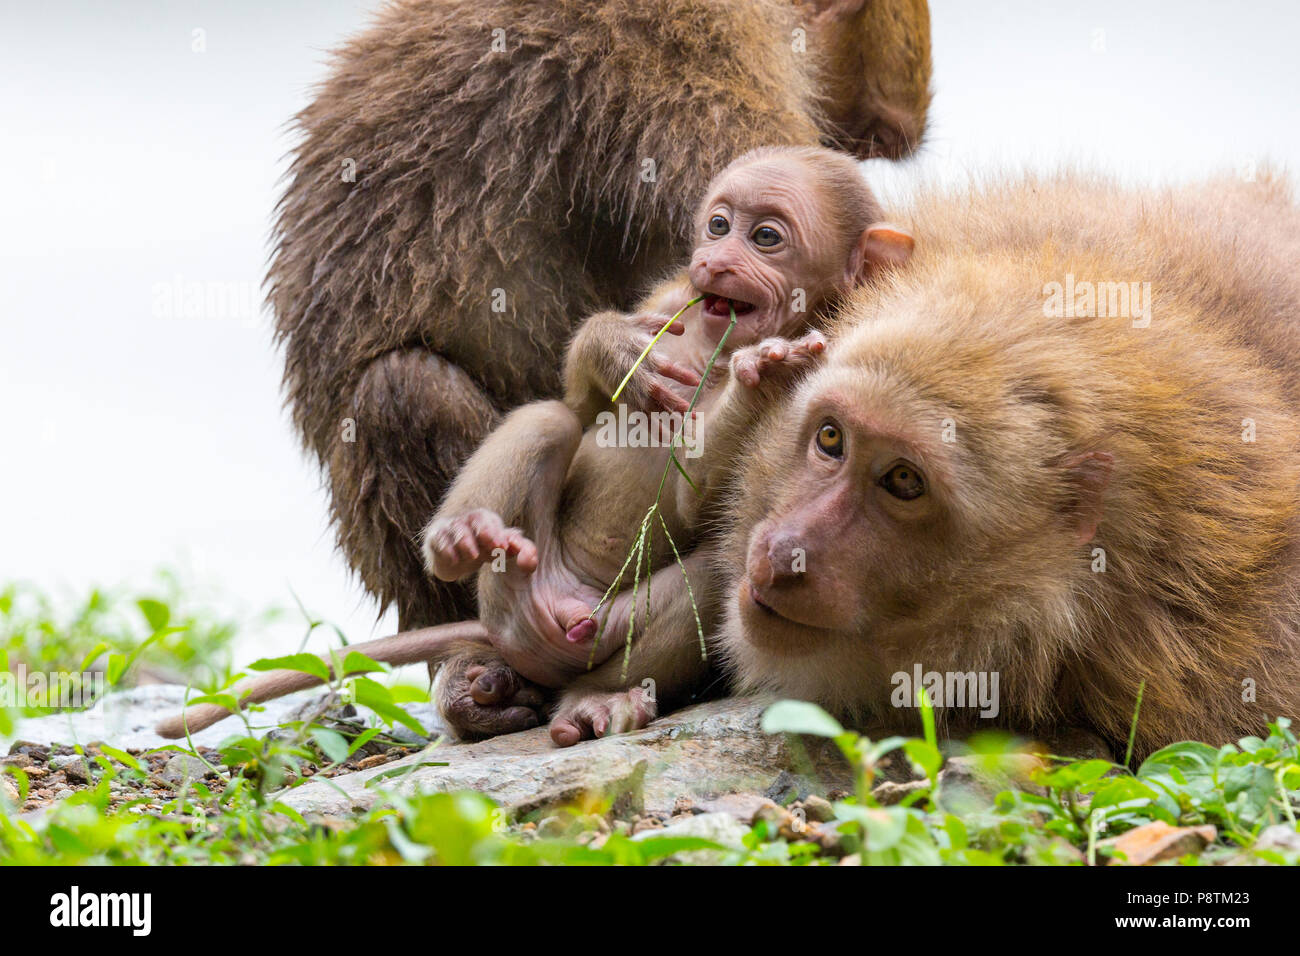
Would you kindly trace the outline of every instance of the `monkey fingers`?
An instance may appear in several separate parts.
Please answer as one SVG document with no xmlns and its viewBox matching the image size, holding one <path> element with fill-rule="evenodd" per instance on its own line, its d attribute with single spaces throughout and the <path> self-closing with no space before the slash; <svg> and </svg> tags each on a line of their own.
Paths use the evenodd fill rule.
<svg viewBox="0 0 1300 956">
<path fill-rule="evenodd" d="M 689 408 L 689 401 L 658 382 L 652 382 L 647 388 L 648 399 L 647 410 L 659 410 L 684 414 Z"/>
<path fill-rule="evenodd" d="M 692 388 L 698 386 L 702 380 L 700 374 L 693 369 L 665 359 L 654 359 L 654 369 L 657 374 Z"/>
<path fill-rule="evenodd" d="M 826 342 L 821 332 L 813 331 L 799 339 L 769 338 L 755 345 L 735 351 L 732 358 L 732 369 L 738 381 L 752 388 L 774 377 L 773 373 L 783 376 L 797 371 L 816 359 L 825 350 Z"/>
<path fill-rule="evenodd" d="M 439 671 L 434 687 L 434 698 L 439 713 L 459 738 L 479 738 L 529 729 L 543 723 L 545 696 L 541 689 L 521 677 L 501 659 L 485 652 L 449 659 Z"/>
<path fill-rule="evenodd" d="M 538 559 L 536 546 L 520 529 L 506 526 L 498 514 L 488 509 L 476 509 L 465 514 L 439 522 L 425 535 L 429 565 L 435 577 L 447 581 L 458 580 L 474 572 L 499 551 L 513 559 L 519 570 L 528 573 L 536 569 Z"/>
<path fill-rule="evenodd" d="M 653 334 L 658 334 L 673 316 L 665 314 L 649 313 L 632 316 L 632 322 Z M 677 335 L 684 335 L 685 328 L 680 319 L 667 328 L 666 334 Z"/>
<path fill-rule="evenodd" d="M 552 717 L 550 728 L 551 739 L 559 746 L 571 746 L 585 739 L 589 739 L 641 729 L 657 716 L 657 703 L 649 691 L 639 686 L 616 692 L 590 692 L 567 696 L 561 703 Z"/>
</svg>

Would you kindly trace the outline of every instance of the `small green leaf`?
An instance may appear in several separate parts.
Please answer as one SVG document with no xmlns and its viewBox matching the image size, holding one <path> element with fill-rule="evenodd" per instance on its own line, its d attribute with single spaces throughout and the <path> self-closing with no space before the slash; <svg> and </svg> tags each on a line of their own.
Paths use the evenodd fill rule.
<svg viewBox="0 0 1300 956">
<path fill-rule="evenodd" d="M 357 651 L 349 651 L 343 660 L 342 671 L 344 675 L 353 675 L 371 672 L 388 672 L 390 669 L 388 665 L 380 663 Z"/>
<path fill-rule="evenodd" d="M 125 671 L 127 664 L 127 658 L 124 654 L 118 653 L 114 653 L 109 656 L 108 663 L 106 669 L 106 679 L 108 684 L 112 685 L 116 685 Z"/>
<path fill-rule="evenodd" d="M 819 706 L 809 702 L 790 700 L 783 700 L 772 705 L 763 714 L 761 725 L 762 731 L 769 734 L 784 732 L 806 734 L 830 738 L 838 737 L 845 732 L 841 724 Z"/>
<path fill-rule="evenodd" d="M 277 658 L 263 659 L 257 661 L 250 665 L 250 669 L 256 671 L 289 670 L 308 674 L 317 678 L 326 683 L 331 679 L 328 666 L 317 656 L 305 653 L 301 653 Z"/>
<path fill-rule="evenodd" d="M 393 695 L 388 689 L 368 678 L 363 677 L 353 680 L 356 702 L 371 709 L 389 724 L 400 723 L 422 736 L 427 736 L 427 731 L 418 721 L 395 703 Z"/>
<path fill-rule="evenodd" d="M 166 627 L 170 619 L 170 608 L 165 604 L 154 599 L 140 598 L 136 603 L 152 630 L 158 631 Z"/>
<path fill-rule="evenodd" d="M 106 642 L 100 641 L 89 651 L 83 659 L 79 668 L 80 671 L 84 672 L 88 671 L 90 667 L 97 659 L 110 650 L 110 645 Z"/>
<path fill-rule="evenodd" d="M 385 780 L 401 776 L 423 767 L 439 767 L 450 766 L 447 761 L 421 761 L 413 764 L 381 771 L 366 779 L 364 786 L 370 788 Z"/>
<path fill-rule="evenodd" d="M 347 756 L 350 757 L 372 739 L 381 733 L 381 727 L 373 727 L 365 730 L 354 739 L 349 746 Z"/>
<path fill-rule="evenodd" d="M 333 763 L 340 763 L 348 757 L 350 753 L 347 741 L 342 735 L 335 731 L 318 727 L 312 730 L 311 736 L 329 760 Z"/>
<path fill-rule="evenodd" d="M 138 772 L 144 773 L 146 772 L 137 759 L 131 755 L 123 751 L 112 747 L 106 744 L 100 743 L 100 749 L 103 753 L 122 764 Z"/>
<path fill-rule="evenodd" d="M 280 814 L 287 817 L 299 825 L 304 827 L 308 825 L 306 820 L 299 811 L 288 805 L 280 801 L 276 801 L 267 808 L 269 812 Z"/>
<path fill-rule="evenodd" d="M 932 783 L 936 781 L 938 773 L 942 765 L 943 758 L 941 753 L 936 746 L 924 740 L 910 739 L 904 745 L 903 749 L 911 761 L 920 767 Z"/>
</svg>

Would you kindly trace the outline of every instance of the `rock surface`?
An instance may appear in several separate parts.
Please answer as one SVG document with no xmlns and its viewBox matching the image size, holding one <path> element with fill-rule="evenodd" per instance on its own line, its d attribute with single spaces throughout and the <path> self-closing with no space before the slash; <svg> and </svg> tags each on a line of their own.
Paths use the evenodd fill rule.
<svg viewBox="0 0 1300 956">
<path fill-rule="evenodd" d="M 664 837 L 688 837 L 711 841 L 726 849 L 722 850 L 692 850 L 674 854 L 675 859 L 685 865 L 715 865 L 727 856 L 727 851 L 739 851 L 745 848 L 743 841 L 750 828 L 728 812 L 707 812 L 702 814 L 688 817 L 661 828 L 641 831 L 630 838 L 635 841 Z"/>
<path fill-rule="evenodd" d="M 590 794 L 609 795 L 624 809 L 670 812 L 678 797 L 707 798 L 738 791 L 765 791 L 783 771 L 792 771 L 819 782 L 824 789 L 849 787 L 848 769 L 831 743 L 810 738 L 792 747 L 786 735 L 765 735 L 758 724 L 770 698 L 732 698 L 691 706 L 660 719 L 641 731 L 582 743 L 570 748 L 555 748 L 545 727 L 474 743 L 445 743 L 372 771 L 362 771 L 325 782 L 311 782 L 285 795 L 284 802 L 298 810 L 336 815 L 370 807 L 379 797 L 378 788 L 365 785 L 375 774 L 384 773 L 383 786 L 403 794 L 471 789 L 485 794 L 517 813 L 563 804 Z M 401 768 L 410 768 L 406 775 L 391 776 Z M 445 762 L 447 766 L 429 766 L 430 762 Z"/>
</svg>

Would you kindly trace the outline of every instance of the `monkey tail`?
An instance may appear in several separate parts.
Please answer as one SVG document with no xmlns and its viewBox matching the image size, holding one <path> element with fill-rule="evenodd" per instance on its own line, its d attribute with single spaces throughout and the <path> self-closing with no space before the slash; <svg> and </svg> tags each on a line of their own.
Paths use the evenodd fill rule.
<svg viewBox="0 0 1300 956">
<path fill-rule="evenodd" d="M 358 652 L 376 661 L 396 666 L 425 662 L 438 663 L 454 655 L 468 644 L 477 645 L 490 643 L 488 632 L 478 620 L 472 620 L 413 630 L 341 649 L 341 653 Z M 318 677 L 298 671 L 278 670 L 266 673 L 236 689 L 241 708 L 270 700 L 323 683 Z M 216 704 L 202 704 L 160 721 L 155 728 L 156 733 L 167 739 L 178 739 L 202 730 L 232 714 L 231 710 Z M 321 657 L 327 667 L 333 673 L 332 661 Z"/>
</svg>

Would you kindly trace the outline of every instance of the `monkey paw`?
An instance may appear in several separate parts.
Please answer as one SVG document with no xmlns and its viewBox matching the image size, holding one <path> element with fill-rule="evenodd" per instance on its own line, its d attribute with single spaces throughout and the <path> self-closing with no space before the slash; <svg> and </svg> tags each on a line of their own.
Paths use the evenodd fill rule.
<svg viewBox="0 0 1300 956">
<path fill-rule="evenodd" d="M 799 339 L 769 338 L 757 344 L 740 349 L 733 353 L 731 364 L 732 372 L 741 383 L 752 388 L 771 381 L 786 382 L 797 372 L 810 366 L 825 351 L 826 341 L 821 332 L 811 331 Z"/>
<path fill-rule="evenodd" d="M 617 692 L 574 692 L 565 695 L 551 719 L 550 734 L 553 742 L 559 746 L 571 746 L 582 740 L 641 729 L 657 716 L 657 703 L 651 691 L 640 686 Z"/>
<path fill-rule="evenodd" d="M 433 576 L 444 581 L 457 581 L 476 571 L 485 563 L 497 557 L 513 559 L 518 569 L 527 573 L 536 569 L 538 562 L 537 547 L 520 529 L 506 526 L 498 514 L 488 509 L 476 509 L 462 515 L 437 519 L 425 530 L 424 551 L 426 567 Z"/>
<path fill-rule="evenodd" d="M 544 691 L 523 678 L 501 660 L 476 654 L 448 659 L 439 670 L 433 687 L 433 696 L 438 712 L 456 735 L 463 739 L 481 738 L 529 729 L 543 723 L 545 698 Z"/>
<path fill-rule="evenodd" d="M 665 357 L 652 350 L 636 370 L 623 392 L 629 405 L 645 412 L 663 411 L 684 413 L 689 406 L 689 401 L 672 386 L 674 382 L 694 389 L 700 382 L 700 375 L 693 369 Z M 670 316 L 657 314 L 642 314 L 629 317 L 632 333 L 624 349 L 627 357 L 618 364 L 629 369 L 640 354 L 669 320 Z M 669 326 L 668 334 L 681 335 L 684 328 L 680 320 Z"/>
</svg>

